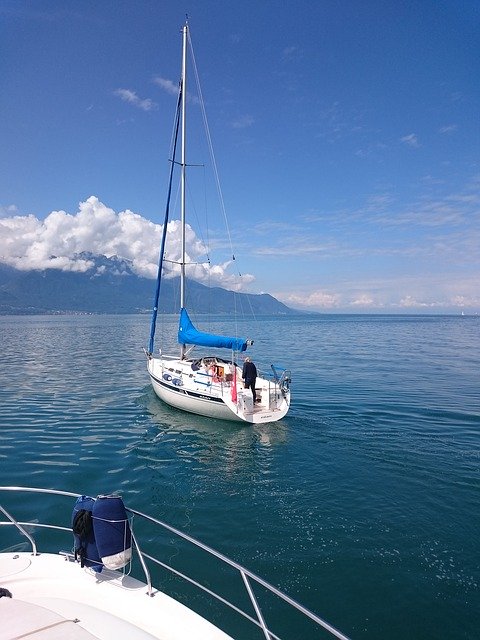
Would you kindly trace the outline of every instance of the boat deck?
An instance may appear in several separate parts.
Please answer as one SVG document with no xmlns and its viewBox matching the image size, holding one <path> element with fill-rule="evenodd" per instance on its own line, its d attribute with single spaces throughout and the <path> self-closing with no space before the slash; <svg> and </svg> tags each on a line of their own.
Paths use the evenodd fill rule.
<svg viewBox="0 0 480 640">
<path fill-rule="evenodd" d="M 152 597 L 148 596 L 146 585 L 122 573 L 106 570 L 99 574 L 87 569 L 81 569 L 78 563 L 71 562 L 67 556 L 58 554 L 2 553 L 0 557 L 0 585 L 10 591 L 13 597 L 0 597 L 0 640 L 9 640 L 26 637 L 36 640 L 110 640 L 114 638 L 127 638 L 131 640 L 185 640 L 233 640 L 228 635 L 191 610 L 161 592 L 154 590 Z"/>
</svg>

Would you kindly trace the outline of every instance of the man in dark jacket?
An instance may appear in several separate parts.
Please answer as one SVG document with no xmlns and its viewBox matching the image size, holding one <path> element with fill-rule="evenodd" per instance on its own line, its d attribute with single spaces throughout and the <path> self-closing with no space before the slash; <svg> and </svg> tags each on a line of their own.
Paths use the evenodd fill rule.
<svg viewBox="0 0 480 640">
<path fill-rule="evenodd" d="M 242 372 L 242 376 L 244 383 L 245 388 L 251 388 L 253 397 L 254 404 L 257 401 L 255 387 L 257 374 L 257 370 L 255 365 L 248 356 L 247 358 L 246 356 Z"/>
</svg>

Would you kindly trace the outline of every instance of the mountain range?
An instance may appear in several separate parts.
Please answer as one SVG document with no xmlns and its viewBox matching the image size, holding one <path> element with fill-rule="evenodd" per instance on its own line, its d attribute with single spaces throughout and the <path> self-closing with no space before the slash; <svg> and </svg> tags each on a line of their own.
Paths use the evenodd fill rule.
<svg viewBox="0 0 480 640">
<path fill-rule="evenodd" d="M 109 257 L 82 252 L 78 257 L 89 261 L 94 266 L 83 272 L 63 271 L 56 269 L 21 271 L 0 262 L 0 315 L 109 313 L 114 314 L 149 313 L 152 306 L 156 281 L 135 275 L 129 261 L 115 256 Z M 236 293 L 219 287 L 211 288 L 191 280 L 187 284 L 187 305 L 197 313 L 231 314 L 235 309 L 245 315 L 275 314 L 280 315 L 298 313 L 268 294 L 248 294 Z M 179 278 L 162 279 L 161 296 L 159 306 L 159 313 L 176 313 L 179 309 Z"/>
</svg>

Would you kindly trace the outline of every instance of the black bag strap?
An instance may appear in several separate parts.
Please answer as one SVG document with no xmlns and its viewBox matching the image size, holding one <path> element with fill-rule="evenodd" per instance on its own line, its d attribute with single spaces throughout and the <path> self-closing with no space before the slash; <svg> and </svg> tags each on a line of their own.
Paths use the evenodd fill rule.
<svg viewBox="0 0 480 640">
<path fill-rule="evenodd" d="M 86 555 L 86 547 L 89 535 L 90 535 L 93 529 L 92 520 L 92 512 L 81 508 L 75 515 L 72 528 L 75 535 L 77 535 L 80 541 L 80 546 L 75 548 L 75 561 L 80 558 L 81 566 L 83 569 Z"/>
</svg>

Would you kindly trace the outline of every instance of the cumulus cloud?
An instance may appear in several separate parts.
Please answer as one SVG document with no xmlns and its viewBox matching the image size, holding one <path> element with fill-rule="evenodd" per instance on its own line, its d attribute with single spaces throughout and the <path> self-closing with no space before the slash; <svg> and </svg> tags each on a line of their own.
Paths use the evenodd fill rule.
<svg viewBox="0 0 480 640">
<path fill-rule="evenodd" d="M 351 306 L 356 307 L 369 307 L 380 306 L 376 302 L 371 295 L 366 294 L 362 294 L 357 298 L 351 301 Z"/>
<path fill-rule="evenodd" d="M 412 313 L 416 312 L 437 313 L 457 313 L 463 310 L 470 313 L 476 313 L 480 307 L 480 299 L 477 276 L 464 277 L 461 282 L 450 282 L 442 276 L 424 275 L 423 277 L 415 276 L 402 276 L 382 278 L 361 282 L 361 290 L 357 281 L 344 281 L 329 289 L 317 289 L 311 290 L 307 288 L 273 293 L 275 297 L 293 308 L 323 312 L 339 312 L 343 313 L 380 312 Z"/>
<path fill-rule="evenodd" d="M 127 102 L 140 109 L 145 111 L 149 111 L 154 109 L 158 106 L 150 98 L 142 99 L 135 93 L 137 92 L 127 89 L 121 89 L 121 88 L 114 91 L 114 95 L 119 97 L 125 102 Z"/>
<path fill-rule="evenodd" d="M 438 305 L 433 302 L 429 303 L 415 299 L 412 295 L 408 295 L 401 299 L 398 305 L 403 308 L 421 308 L 434 307 Z"/>
<path fill-rule="evenodd" d="M 340 294 L 330 293 L 323 291 L 314 291 L 309 293 L 293 292 L 295 293 L 274 294 L 286 304 L 294 307 L 298 307 L 316 309 L 334 309 L 339 307 L 342 301 Z"/>
<path fill-rule="evenodd" d="M 156 224 L 129 210 L 117 213 L 93 196 L 79 204 L 79 210 L 74 215 L 63 211 L 53 211 L 42 221 L 33 216 L 13 216 L 0 219 L 0 261 L 21 270 L 54 268 L 66 271 L 86 271 L 93 266 L 93 262 L 79 254 L 88 252 L 109 257 L 116 255 L 131 262 L 133 271 L 138 275 L 149 278 L 156 278 L 158 257 L 163 225 Z M 212 265 L 206 258 L 206 247 L 188 224 L 186 230 L 187 263 L 187 276 L 203 283 L 238 290 L 254 280 L 253 276 L 247 274 L 241 276 L 228 274 L 229 261 Z M 181 255 L 181 232 L 179 220 L 173 220 L 168 223 L 166 252 L 165 273 L 168 278 L 179 274 L 178 262 Z"/>
<path fill-rule="evenodd" d="M 14 215 L 17 213 L 17 207 L 14 205 L 0 205 L 0 218 L 7 217 Z"/>
<path fill-rule="evenodd" d="M 462 308 L 476 308 L 480 307 L 480 295 L 472 296 L 456 295 L 451 298 L 451 302 L 452 306 Z"/>
</svg>

